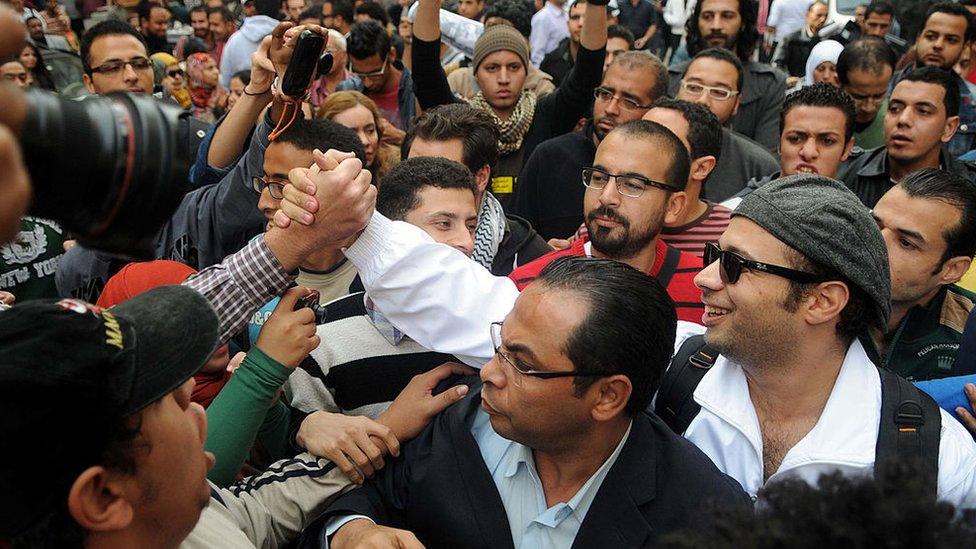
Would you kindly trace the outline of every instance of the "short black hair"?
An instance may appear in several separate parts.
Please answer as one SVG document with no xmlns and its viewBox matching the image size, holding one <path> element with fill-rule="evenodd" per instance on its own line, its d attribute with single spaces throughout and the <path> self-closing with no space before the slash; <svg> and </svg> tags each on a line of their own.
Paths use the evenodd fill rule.
<svg viewBox="0 0 976 549">
<path fill-rule="evenodd" d="M 959 88 L 957 83 L 958 77 L 952 72 L 940 67 L 928 66 L 924 66 L 909 72 L 893 87 L 893 91 L 902 82 L 922 82 L 941 86 L 944 90 L 944 95 L 943 102 L 946 112 L 946 117 L 953 117 L 959 115 L 960 101 Z"/>
<path fill-rule="evenodd" d="M 806 548 L 838 547 L 859 548 L 926 547 L 968 547 L 976 537 L 976 514 L 956 511 L 950 503 L 936 501 L 930 488 L 930 481 L 916 460 L 879 465 L 879 471 L 872 475 L 845 475 L 838 471 L 822 475 L 813 484 L 799 477 L 768 483 L 760 492 L 757 506 L 707 506 L 699 513 L 706 520 L 692 528 L 668 534 L 656 545 L 668 549 L 732 549 L 742 547 L 764 548 L 783 547 Z"/>
<path fill-rule="evenodd" d="M 840 53 L 836 66 L 839 81 L 843 85 L 849 85 L 849 73 L 855 69 L 866 73 L 880 75 L 884 65 L 890 66 L 893 74 L 897 63 L 897 59 L 892 49 L 882 38 L 874 36 L 865 36 L 849 43 Z"/>
<path fill-rule="evenodd" d="M 736 91 L 743 92 L 744 76 L 745 69 L 742 61 L 730 51 L 723 48 L 714 47 L 702 50 L 695 54 L 691 61 L 686 68 L 691 66 L 694 61 L 701 58 L 709 58 L 714 59 L 732 64 L 735 68 L 737 72 L 737 86 Z"/>
<path fill-rule="evenodd" d="M 195 13 L 201 12 L 205 14 L 209 14 L 209 9 L 206 5 L 200 4 L 191 8 L 189 11 L 190 14 Z"/>
<path fill-rule="evenodd" d="M 937 13 L 941 13 L 953 16 L 963 17 L 966 21 L 966 30 L 964 34 L 964 42 L 973 42 L 976 37 L 976 26 L 974 26 L 973 16 L 965 7 L 955 2 L 942 1 L 931 5 L 926 12 L 923 21 L 923 28 L 931 16 Z"/>
<path fill-rule="evenodd" d="M 108 19 L 97 24 L 89 28 L 82 36 L 80 43 L 80 56 L 82 61 L 84 72 L 90 76 L 92 75 L 90 52 L 92 44 L 99 38 L 104 36 L 119 35 L 127 35 L 137 38 L 148 54 L 148 48 L 144 37 L 130 25 L 124 22 L 112 19 Z"/>
<path fill-rule="evenodd" d="M 366 161 L 365 152 L 361 141 L 353 130 L 327 119 L 298 119 L 278 136 L 274 143 L 285 143 L 290 144 L 302 151 L 311 151 L 317 148 L 323 151 L 330 149 L 335 149 L 342 152 L 353 152 L 360 161 L 365 165 Z"/>
<path fill-rule="evenodd" d="M 341 16 L 347 24 L 354 24 L 354 14 L 353 3 L 349 0 L 324 0 L 322 4 L 331 4 L 332 8 L 332 17 Z"/>
<path fill-rule="evenodd" d="M 783 131 L 785 126 L 785 118 L 789 111 L 796 107 L 804 106 L 834 108 L 840 110 L 845 118 L 845 126 L 844 130 L 845 142 L 850 140 L 853 135 L 856 110 L 853 100 L 850 95 L 838 88 L 825 82 L 821 82 L 810 86 L 804 87 L 794 93 L 787 95 L 780 113 L 780 135 Z"/>
<path fill-rule="evenodd" d="M 844 283 L 849 291 L 848 301 L 839 314 L 835 332 L 840 339 L 848 344 L 858 337 L 868 334 L 870 327 L 881 327 L 881 319 L 873 298 L 861 287 L 854 284 L 837 270 L 815 262 L 790 246 L 784 244 L 789 258 L 788 263 L 793 269 L 813 274 L 820 280 L 839 281 Z M 791 313 L 796 312 L 804 296 L 811 290 L 816 287 L 818 283 L 801 283 L 790 279 L 788 292 L 782 307 Z"/>
<path fill-rule="evenodd" d="M 639 139 L 654 141 L 663 154 L 660 158 L 670 158 L 671 163 L 666 173 L 664 182 L 682 191 L 686 185 L 690 170 L 690 161 L 688 151 L 678 137 L 669 129 L 659 123 L 643 120 L 633 120 L 614 128 L 610 133 L 620 133 Z"/>
<path fill-rule="evenodd" d="M 477 187 L 472 173 L 462 164 L 441 157 L 415 157 L 401 162 L 392 168 L 384 177 L 378 188 L 376 200 L 376 211 L 393 220 L 402 220 L 414 209 L 420 205 L 419 193 L 424 187 L 431 186 L 443 189 L 462 189 L 471 191 L 473 200 L 477 193 Z"/>
<path fill-rule="evenodd" d="M 307 19 L 313 19 L 317 21 L 320 26 L 323 18 L 322 15 L 321 5 L 312 4 L 307 8 L 302 11 L 299 16 L 299 21 Z"/>
<path fill-rule="evenodd" d="M 496 17 L 507 21 L 527 39 L 529 39 L 531 32 L 531 20 L 533 13 L 527 7 L 525 3 L 519 0 L 497 0 L 492 4 L 485 7 L 484 14 L 484 20 L 487 21 L 492 17 Z"/>
<path fill-rule="evenodd" d="M 353 24 L 347 38 L 347 53 L 355 59 L 363 60 L 373 55 L 378 55 L 380 59 L 385 61 L 389 53 L 391 42 L 385 28 L 373 20 Z"/>
<path fill-rule="evenodd" d="M 633 389 L 624 411 L 631 418 L 645 412 L 672 357 L 677 319 L 674 304 L 666 291 L 656 279 L 621 262 L 611 260 L 579 257 L 562 257 L 551 262 L 542 270 L 532 287 L 538 289 L 569 292 L 584 299 L 590 309 L 567 338 L 563 351 L 573 364 L 576 372 L 612 375 L 621 374 L 630 379 Z M 575 377 L 573 383 L 578 397 L 597 380 L 591 377 Z"/>
<path fill-rule="evenodd" d="M 193 35 L 189 35 L 184 45 L 183 51 L 184 59 L 196 53 L 203 53 L 210 54 L 210 48 L 203 39 L 200 38 Z"/>
<path fill-rule="evenodd" d="M 894 16 L 894 8 L 889 2 L 882 0 L 877 0 L 869 3 L 865 11 L 864 18 L 867 19 L 871 14 L 888 15 Z"/>
<path fill-rule="evenodd" d="M 654 102 L 652 108 L 670 109 L 679 112 L 688 124 L 688 139 L 690 151 L 690 157 L 692 161 L 705 156 L 713 156 L 717 161 L 721 155 L 723 132 L 722 126 L 716 115 L 702 104 L 663 97 Z"/>
<path fill-rule="evenodd" d="M 950 258 L 961 256 L 973 257 L 976 253 L 976 185 L 964 178 L 941 169 L 927 168 L 911 173 L 897 184 L 909 197 L 943 201 L 959 210 L 961 218 L 958 225 L 946 231 L 943 236 L 947 246 L 940 263 L 939 268 Z"/>
<path fill-rule="evenodd" d="M 166 5 L 146 0 L 141 0 L 137 6 L 137 13 L 140 21 L 144 19 L 150 19 L 152 9 L 157 8 L 163 9 L 170 11 Z"/>
<path fill-rule="evenodd" d="M 355 14 L 366 14 L 369 18 L 378 22 L 385 27 L 389 22 L 389 18 L 387 13 L 380 4 L 372 1 L 366 1 L 355 8 Z"/>
<path fill-rule="evenodd" d="M 401 151 L 402 158 L 407 158 L 414 139 L 418 137 L 426 141 L 445 141 L 455 139 L 461 139 L 463 148 L 462 161 L 473 174 L 486 165 L 493 169 L 498 158 L 499 127 L 486 112 L 465 103 L 453 103 L 435 107 L 425 111 L 415 119 L 412 127 L 405 137 Z"/>
<path fill-rule="evenodd" d="M 635 38 L 632 32 L 624 26 L 618 24 L 613 25 L 607 27 L 608 40 L 612 38 L 623 38 L 628 44 L 628 49 L 634 50 Z"/>
<path fill-rule="evenodd" d="M 748 61 L 754 52 L 759 39 L 759 34 L 757 29 L 758 11 L 758 4 L 753 0 L 738 0 L 738 10 L 741 20 L 741 24 L 735 44 L 735 55 L 743 62 Z M 708 48 L 707 42 L 701 34 L 698 25 L 703 4 L 706 0 L 699 0 L 696 4 L 692 15 L 687 18 L 686 26 L 687 50 L 690 55 L 694 56 L 702 50 Z"/>
<path fill-rule="evenodd" d="M 647 90 L 648 98 L 652 101 L 666 96 L 670 80 L 667 66 L 655 55 L 645 50 L 631 50 L 617 54 L 611 66 L 619 66 L 632 74 L 636 71 L 646 71 L 650 73 L 653 83 L 651 88 Z"/>
<path fill-rule="evenodd" d="M 232 12 L 225 6 L 218 7 L 208 8 L 207 12 L 208 16 L 216 13 L 220 14 L 222 19 L 223 19 L 224 23 L 230 22 L 234 22 L 235 18 Z"/>
<path fill-rule="evenodd" d="M 254 0 L 254 6 L 257 14 L 269 17 L 273 19 L 281 19 L 281 0 Z"/>
<path fill-rule="evenodd" d="M 234 73 L 231 77 L 231 80 L 235 78 L 240 79 L 246 87 L 250 82 L 250 77 L 251 75 L 250 70 L 245 69 Z"/>
</svg>

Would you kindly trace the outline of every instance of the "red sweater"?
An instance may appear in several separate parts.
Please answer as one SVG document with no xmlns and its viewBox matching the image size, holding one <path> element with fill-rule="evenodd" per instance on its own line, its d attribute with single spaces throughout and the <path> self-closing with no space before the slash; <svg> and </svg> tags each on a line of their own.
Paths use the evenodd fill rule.
<svg viewBox="0 0 976 549">
<path fill-rule="evenodd" d="M 701 290 L 694 285 L 693 280 L 695 276 L 702 268 L 702 259 L 690 253 L 680 251 L 667 245 L 662 239 L 658 238 L 656 244 L 656 254 L 654 263 L 648 274 L 654 277 L 663 285 L 674 302 L 678 319 L 700 324 L 704 308 L 701 302 Z M 514 270 L 509 276 L 521 291 L 531 283 L 548 264 L 557 258 L 571 256 L 586 256 L 584 246 L 588 239 L 583 237 L 576 240 L 570 248 L 549 253 Z"/>
</svg>

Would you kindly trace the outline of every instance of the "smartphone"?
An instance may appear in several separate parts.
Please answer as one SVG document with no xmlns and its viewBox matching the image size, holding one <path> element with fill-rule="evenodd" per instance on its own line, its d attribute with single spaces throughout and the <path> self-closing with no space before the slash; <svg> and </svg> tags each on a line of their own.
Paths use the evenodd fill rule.
<svg viewBox="0 0 976 549">
<path fill-rule="evenodd" d="M 292 56 L 281 82 L 281 90 L 283 94 L 290 97 L 299 98 L 304 96 L 314 76 L 316 68 L 319 64 L 326 38 L 309 30 L 305 30 L 299 36 Z"/>
</svg>

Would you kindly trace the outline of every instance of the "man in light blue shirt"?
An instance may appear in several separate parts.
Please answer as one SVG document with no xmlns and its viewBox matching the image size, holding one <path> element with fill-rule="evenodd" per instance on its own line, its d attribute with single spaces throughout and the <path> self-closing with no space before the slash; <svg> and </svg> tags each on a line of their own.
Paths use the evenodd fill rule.
<svg viewBox="0 0 976 549">
<path fill-rule="evenodd" d="M 543 8 L 534 14 L 531 20 L 530 44 L 531 48 L 531 62 L 535 67 L 539 67 L 545 56 L 558 47 L 561 41 L 569 36 L 568 25 L 568 15 L 564 9 L 565 0 L 548 0 Z"/>
</svg>

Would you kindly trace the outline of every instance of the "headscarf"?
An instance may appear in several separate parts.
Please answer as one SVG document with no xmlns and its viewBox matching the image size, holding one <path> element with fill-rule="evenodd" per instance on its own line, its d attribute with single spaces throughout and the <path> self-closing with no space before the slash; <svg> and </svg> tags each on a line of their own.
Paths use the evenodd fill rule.
<svg viewBox="0 0 976 549">
<path fill-rule="evenodd" d="M 183 86 L 178 89 L 171 90 L 169 93 L 172 98 L 179 103 L 182 108 L 187 109 L 192 105 L 190 95 L 184 79 Z M 165 78 L 165 72 L 172 66 L 178 66 L 179 63 L 175 57 L 164 52 L 159 52 L 149 56 L 154 60 L 159 62 L 164 68 L 164 72 L 163 77 Z"/>
<path fill-rule="evenodd" d="M 226 91 L 220 85 L 215 86 L 205 83 L 203 78 L 204 70 L 210 62 L 216 62 L 209 53 L 199 52 L 191 55 L 186 59 L 186 73 L 191 101 L 193 106 L 190 110 L 196 116 L 206 119 L 213 119 L 212 111 L 222 97 L 226 96 Z"/>
<path fill-rule="evenodd" d="M 814 83 L 814 73 L 817 67 L 823 62 L 828 61 L 836 65 L 840 54 L 844 46 L 838 42 L 833 40 L 826 40 L 820 42 L 813 47 L 807 60 L 806 69 L 803 86 L 812 86 Z"/>
</svg>

